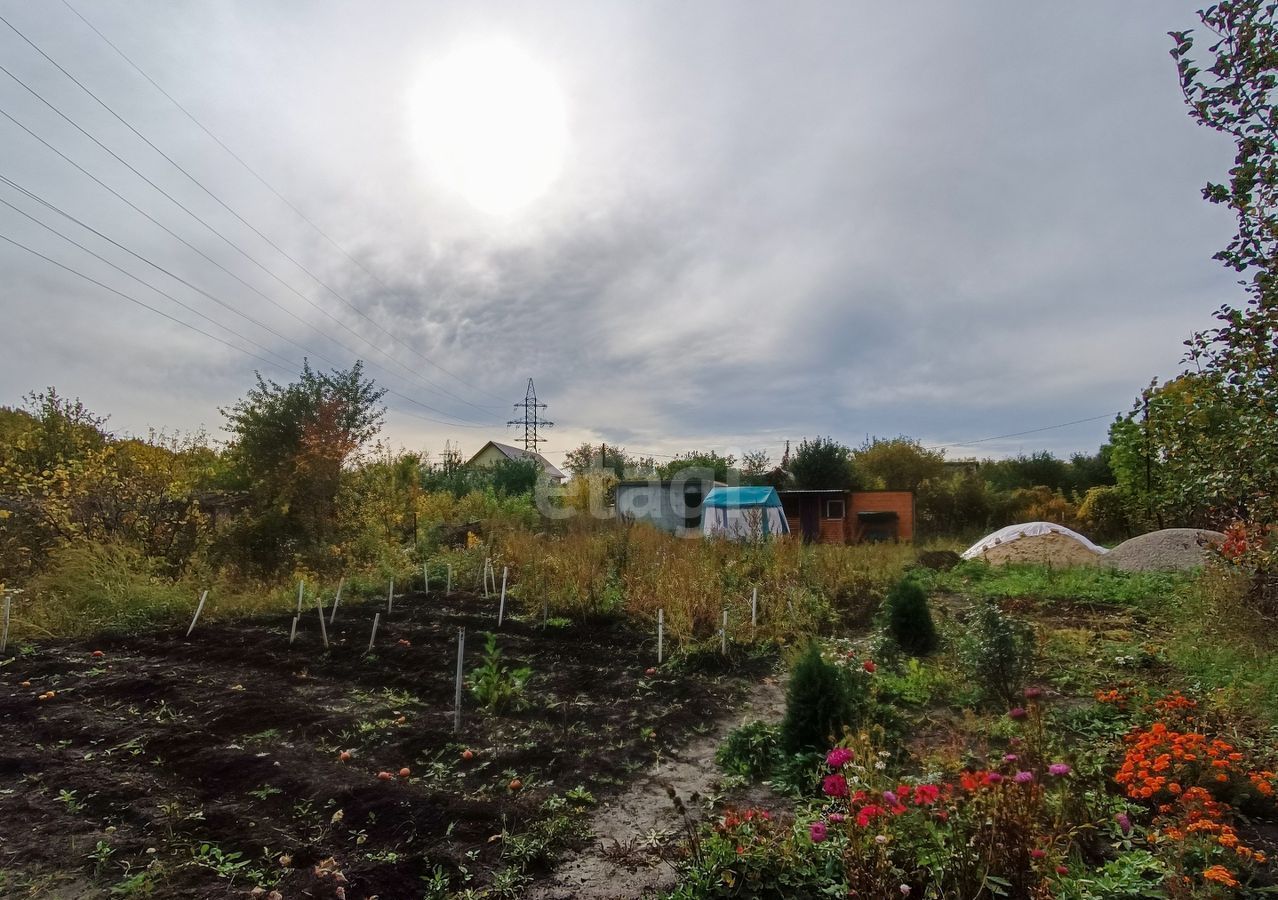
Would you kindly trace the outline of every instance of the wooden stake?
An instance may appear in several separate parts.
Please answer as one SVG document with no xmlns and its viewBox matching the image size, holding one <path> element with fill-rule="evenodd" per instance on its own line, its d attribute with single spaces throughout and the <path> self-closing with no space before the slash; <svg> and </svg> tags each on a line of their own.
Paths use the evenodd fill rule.
<svg viewBox="0 0 1278 900">
<path fill-rule="evenodd" d="M 498 627 L 501 627 L 504 616 L 504 609 L 506 597 L 507 577 L 508 571 L 508 567 L 503 567 L 503 576 L 499 606 Z"/>
<path fill-rule="evenodd" d="M 664 609 L 659 609 L 658 613 L 657 628 L 657 647 L 658 665 L 662 664 L 663 660 L 664 640 Z"/>
<path fill-rule="evenodd" d="M 751 608 L 751 627 L 753 628 L 757 627 L 758 595 L 758 588 L 754 587 L 752 595 Z"/>
<path fill-rule="evenodd" d="M 344 585 L 344 575 L 339 581 L 339 585 L 335 597 L 334 603 L 330 613 L 329 622 L 331 625 L 335 617 L 336 613 Z"/>
<path fill-rule="evenodd" d="M 366 653 L 371 654 L 373 649 L 380 619 L 380 613 L 376 613 L 374 619 L 370 639 Z"/>
<path fill-rule="evenodd" d="M 292 646 L 295 640 L 299 618 L 295 616 L 292 620 L 292 624 L 289 642 L 290 646 Z"/>
<path fill-rule="evenodd" d="M 202 594 L 200 598 L 194 615 L 185 637 L 189 638 L 204 607 L 207 596 L 209 592 L 207 588 Z"/>
<path fill-rule="evenodd" d="M 329 644 L 323 607 L 320 599 L 317 595 L 317 608 L 324 649 L 327 651 L 329 648 Z"/>
<path fill-rule="evenodd" d="M 5 592 L 3 603 L 3 625 L 0 631 L 0 654 L 4 653 L 7 646 L 7 640 L 9 631 L 11 607 L 11 597 Z"/>
<path fill-rule="evenodd" d="M 455 693 L 455 708 L 453 732 L 458 733 L 461 728 L 464 670 L 465 627 L 460 627 L 458 631 L 458 642 Z"/>
<path fill-rule="evenodd" d="M 389 585 L 387 603 L 387 610 L 388 616 L 392 612 L 394 581 L 394 580 L 392 577 Z"/>
</svg>

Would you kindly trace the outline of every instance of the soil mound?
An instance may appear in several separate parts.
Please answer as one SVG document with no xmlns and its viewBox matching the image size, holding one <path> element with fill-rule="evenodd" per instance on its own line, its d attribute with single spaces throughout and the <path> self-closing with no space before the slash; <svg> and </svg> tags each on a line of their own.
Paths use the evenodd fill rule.
<svg viewBox="0 0 1278 900">
<path fill-rule="evenodd" d="M 959 553 L 949 550 L 934 550 L 921 552 L 918 557 L 918 564 L 923 567 L 940 571 L 950 571 L 962 561 Z"/>
<path fill-rule="evenodd" d="M 1175 528 L 1159 530 L 1135 537 L 1117 546 L 1104 556 L 1104 564 L 1125 571 L 1183 571 L 1199 568 L 1206 564 L 1210 544 L 1219 544 L 1226 538 L 1222 533 L 1203 529 Z"/>
<path fill-rule="evenodd" d="M 1049 565 L 1060 568 L 1099 565 L 1102 555 L 1071 536 L 1056 531 L 1029 536 L 996 545 L 984 551 L 980 557 L 992 565 L 1021 564 L 1032 564 Z"/>
<path fill-rule="evenodd" d="M 982 559 L 993 565 L 1027 563 L 1066 567 L 1096 565 L 1106 551 L 1080 534 L 1066 527 L 1051 522 L 1032 522 L 1009 526 L 992 533 L 979 541 L 962 554 L 963 559 Z"/>
</svg>

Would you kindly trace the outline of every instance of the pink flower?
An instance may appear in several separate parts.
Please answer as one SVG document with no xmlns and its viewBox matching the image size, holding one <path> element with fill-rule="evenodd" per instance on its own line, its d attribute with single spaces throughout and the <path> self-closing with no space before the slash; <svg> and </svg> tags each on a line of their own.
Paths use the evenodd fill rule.
<svg viewBox="0 0 1278 900">
<path fill-rule="evenodd" d="M 814 844 L 824 842 L 828 837 L 826 824 L 819 822 L 813 822 L 809 828 L 810 839 Z"/>
<path fill-rule="evenodd" d="M 841 747 L 837 747 L 828 752 L 826 761 L 827 765 L 833 768 L 840 768 L 850 762 L 854 759 L 854 753 L 849 749 Z"/>
<path fill-rule="evenodd" d="M 1119 826 L 1122 833 L 1125 837 L 1130 835 L 1132 831 L 1132 823 L 1130 817 L 1124 812 L 1119 812 L 1115 818 L 1116 822 Z"/>
<path fill-rule="evenodd" d="M 1034 781 L 1034 776 L 1032 772 L 1026 771 L 1018 771 L 1013 778 L 1014 782 L 1018 784 L 1027 784 Z"/>
<path fill-rule="evenodd" d="M 886 803 L 890 806 L 896 806 L 901 804 L 897 796 L 894 792 L 889 790 L 890 791 L 884 791 L 882 795 Z"/>
<path fill-rule="evenodd" d="M 1003 780 L 1003 776 L 996 772 L 990 772 L 986 774 L 985 779 L 986 784 L 995 785 L 1001 783 Z"/>
<path fill-rule="evenodd" d="M 822 788 L 824 794 L 831 797 L 846 797 L 848 794 L 848 786 L 845 777 L 839 774 L 835 774 L 824 777 Z"/>
<path fill-rule="evenodd" d="M 1046 855 L 1045 851 L 1039 848 L 1035 848 L 1030 851 L 1031 858 L 1036 859 L 1042 859 Z"/>
<path fill-rule="evenodd" d="M 868 659 L 863 662 L 862 666 L 865 672 L 872 674 L 876 671 L 876 664 L 871 660 Z"/>
<path fill-rule="evenodd" d="M 1053 763 L 1048 768 L 1049 774 L 1055 777 L 1062 777 L 1067 775 L 1071 772 L 1071 768 L 1068 764 L 1062 763 Z"/>
<path fill-rule="evenodd" d="M 881 834 L 875 836 L 874 841 L 875 839 L 876 844 L 885 845 L 888 841 L 888 836 Z"/>
<path fill-rule="evenodd" d="M 1008 715 L 1011 719 L 1019 721 L 1027 717 L 1028 713 L 1023 707 L 1015 707 L 1008 712 Z"/>
<path fill-rule="evenodd" d="M 1028 699 L 1036 699 L 1042 696 L 1043 690 L 1038 687 L 1027 687 L 1023 693 L 1024 697 Z"/>
<path fill-rule="evenodd" d="M 1004 762 L 1011 763 L 1017 762 L 1019 758 L 1017 754 L 1009 753 L 1004 755 L 1003 760 Z"/>
<path fill-rule="evenodd" d="M 845 820 L 845 815 L 836 812 L 829 815 L 829 822 L 836 824 L 842 824 Z"/>
</svg>

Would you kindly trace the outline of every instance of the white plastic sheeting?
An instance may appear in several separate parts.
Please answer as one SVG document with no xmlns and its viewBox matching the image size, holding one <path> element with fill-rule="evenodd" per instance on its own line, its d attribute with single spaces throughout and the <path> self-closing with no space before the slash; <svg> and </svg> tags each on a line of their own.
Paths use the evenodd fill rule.
<svg viewBox="0 0 1278 900">
<path fill-rule="evenodd" d="M 1095 544 L 1084 536 L 1066 527 L 1053 523 L 1039 521 L 1008 526 L 988 535 L 961 554 L 963 559 L 971 559 L 979 556 L 995 546 L 1017 540 L 1021 538 L 1052 533 L 1058 533 L 1074 539 L 1095 552 L 1102 554 L 1107 553 L 1107 549 Z"/>
</svg>

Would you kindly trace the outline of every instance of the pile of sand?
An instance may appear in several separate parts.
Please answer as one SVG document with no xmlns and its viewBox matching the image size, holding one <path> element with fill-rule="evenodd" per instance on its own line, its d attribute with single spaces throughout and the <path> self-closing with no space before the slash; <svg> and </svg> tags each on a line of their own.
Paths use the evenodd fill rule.
<svg viewBox="0 0 1278 900">
<path fill-rule="evenodd" d="M 1103 555 L 1068 534 L 1053 531 L 1041 534 L 1030 535 L 997 544 L 982 551 L 978 557 L 993 565 L 1025 563 L 1048 565 L 1058 568 L 1098 565 Z"/>
<path fill-rule="evenodd" d="M 1220 544 L 1226 536 L 1215 531 L 1185 528 L 1173 528 L 1153 532 L 1138 536 L 1119 545 L 1105 555 L 1103 564 L 1125 571 L 1184 571 L 1202 567 L 1206 563 L 1208 555 L 1208 543 Z"/>
</svg>

